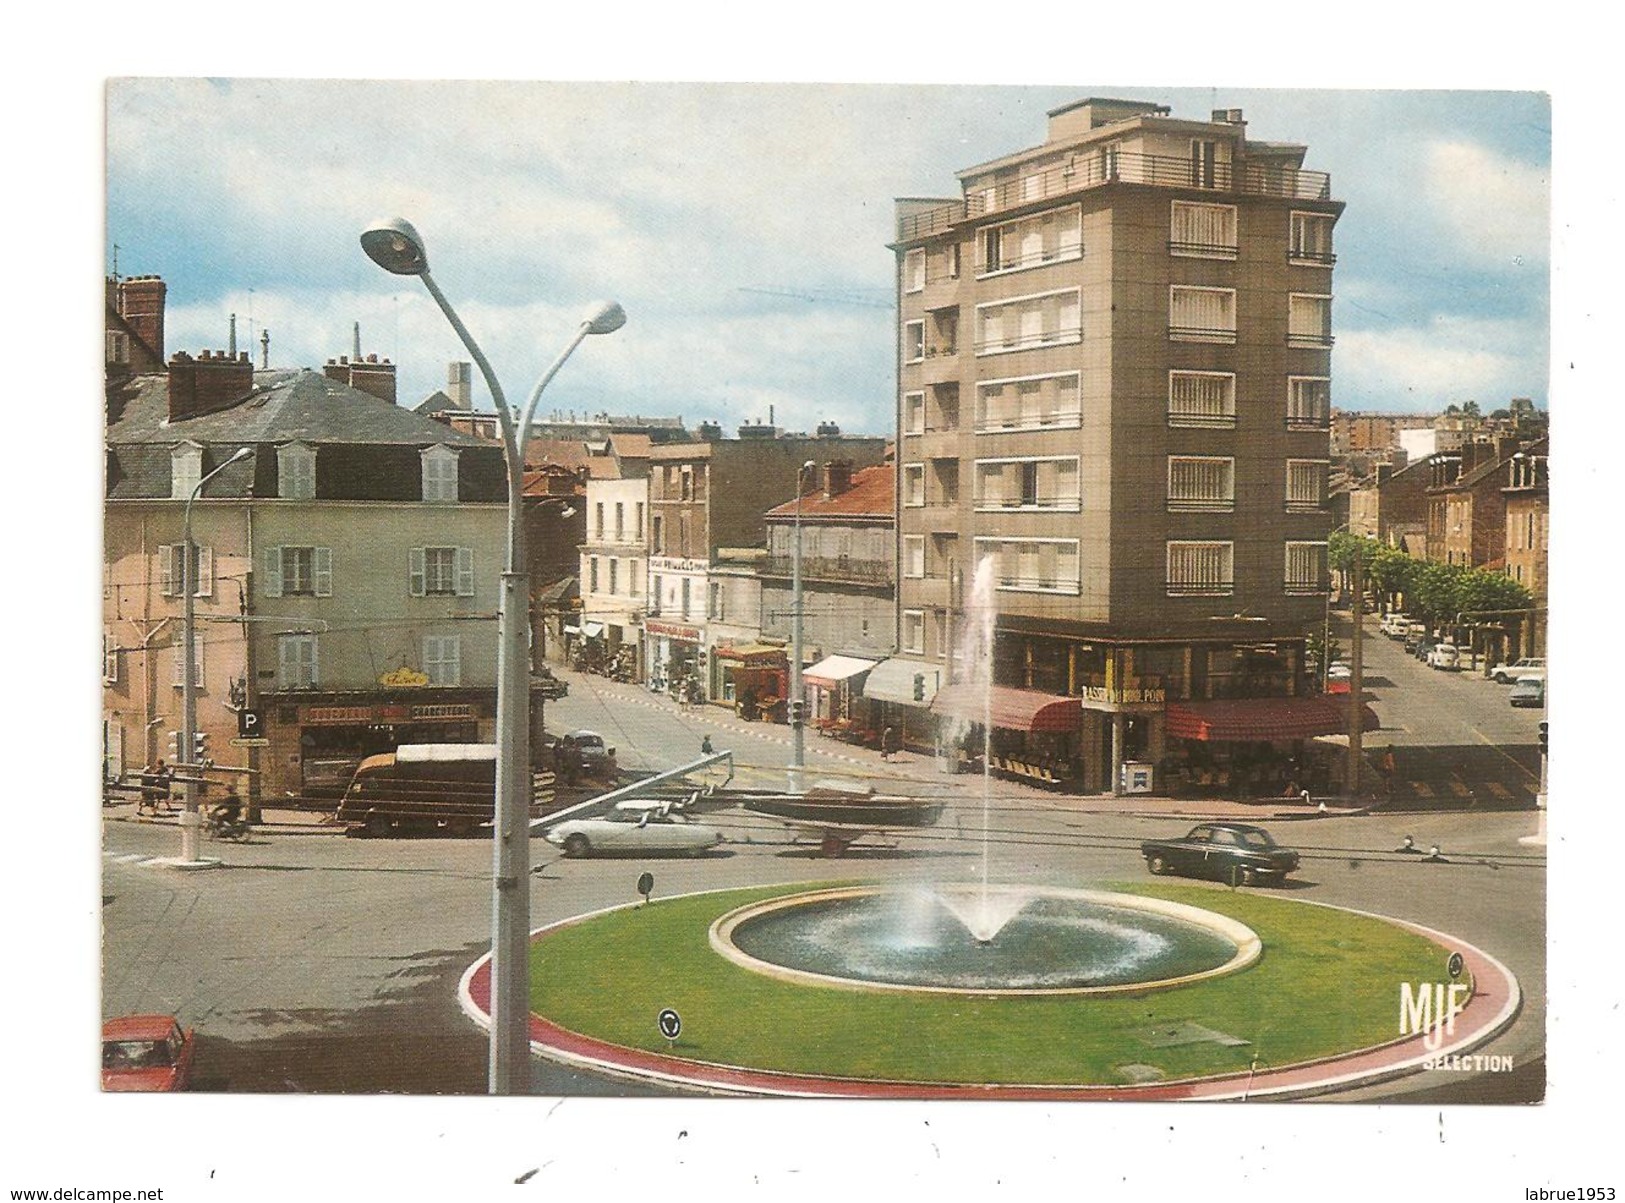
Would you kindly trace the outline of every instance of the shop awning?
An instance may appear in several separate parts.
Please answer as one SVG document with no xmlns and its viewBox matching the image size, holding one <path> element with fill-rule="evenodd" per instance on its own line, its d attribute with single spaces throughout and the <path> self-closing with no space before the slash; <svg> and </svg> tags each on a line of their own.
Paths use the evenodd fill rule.
<svg viewBox="0 0 1625 1203">
<path fill-rule="evenodd" d="M 1081 699 L 1011 687 L 956 683 L 942 687 L 929 707 L 933 713 L 979 723 L 989 720 L 995 728 L 1028 732 L 1068 732 L 1078 730 L 1081 724 Z"/>
<path fill-rule="evenodd" d="M 600 636 L 604 633 L 605 627 L 603 623 L 594 621 L 586 621 L 582 623 L 582 633 L 589 638 L 595 638 Z"/>
<path fill-rule="evenodd" d="M 579 625 L 563 625 L 563 633 L 567 635 L 577 635 L 581 634 Z"/>
<path fill-rule="evenodd" d="M 785 649 L 777 645 L 761 644 L 746 644 L 715 648 L 715 656 L 722 661 L 745 664 L 767 664 L 786 660 Z"/>
<path fill-rule="evenodd" d="M 942 683 L 944 668 L 942 664 L 897 657 L 893 657 L 878 664 L 870 673 L 863 686 L 863 697 L 867 699 L 926 708 L 936 695 Z M 922 698 L 915 698 L 915 676 L 923 678 Z"/>
<path fill-rule="evenodd" d="M 821 686 L 833 686 L 852 677 L 870 670 L 877 666 L 877 661 L 837 655 L 833 655 L 824 658 L 803 672 L 803 676 L 805 680 Z"/>
<path fill-rule="evenodd" d="M 1169 702 L 1166 707 L 1166 733 L 1169 737 L 1218 742 L 1260 742 L 1306 738 L 1346 732 L 1348 724 L 1348 700 L 1313 696 L 1309 697 L 1228 699 L 1205 701 Z M 1381 725 L 1370 706 L 1362 706 L 1362 730 L 1376 730 Z"/>
</svg>

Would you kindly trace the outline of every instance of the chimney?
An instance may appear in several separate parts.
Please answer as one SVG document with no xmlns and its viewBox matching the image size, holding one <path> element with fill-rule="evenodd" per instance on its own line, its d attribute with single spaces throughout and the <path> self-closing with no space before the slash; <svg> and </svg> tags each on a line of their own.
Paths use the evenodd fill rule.
<svg viewBox="0 0 1625 1203">
<path fill-rule="evenodd" d="M 229 317 L 228 357 L 235 360 L 238 354 L 237 347 L 237 327 L 236 314 L 232 313 Z"/>
<path fill-rule="evenodd" d="M 150 275 L 129 278 L 118 284 L 117 312 L 152 352 L 162 364 L 164 357 L 166 285 L 159 276 Z"/>
<path fill-rule="evenodd" d="M 448 364 L 447 385 L 447 394 L 455 407 L 464 410 L 471 410 L 472 363 L 452 361 Z"/>
<path fill-rule="evenodd" d="M 246 351 L 237 356 L 228 356 L 226 352 L 205 350 L 195 359 L 184 352 L 177 352 L 168 365 L 168 421 L 176 422 L 229 408 L 247 396 L 253 389 L 253 366 Z"/>
<path fill-rule="evenodd" d="M 358 320 L 353 323 L 353 344 L 352 355 L 355 360 L 360 361 L 362 357 L 360 329 Z"/>
<path fill-rule="evenodd" d="M 268 369 L 269 349 L 270 338 L 268 328 L 262 328 L 261 341 L 261 369 Z"/>
<path fill-rule="evenodd" d="M 339 356 L 336 360 L 331 357 L 323 367 L 324 375 L 328 378 L 373 396 L 390 404 L 396 404 L 396 367 L 386 359 L 381 361 L 375 353 L 362 358 L 358 356 L 353 360 L 348 356 Z"/>
<path fill-rule="evenodd" d="M 824 466 L 824 498 L 829 499 L 848 491 L 852 487 L 853 461 L 847 459 L 827 461 Z"/>
</svg>

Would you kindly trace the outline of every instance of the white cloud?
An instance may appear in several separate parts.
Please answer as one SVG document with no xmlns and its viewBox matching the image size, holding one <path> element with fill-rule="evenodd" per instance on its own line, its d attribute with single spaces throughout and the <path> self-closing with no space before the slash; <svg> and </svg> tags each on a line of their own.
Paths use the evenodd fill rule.
<svg viewBox="0 0 1625 1203">
<path fill-rule="evenodd" d="M 1435 141 L 1427 144 L 1421 184 L 1431 219 L 1451 242 L 1451 250 L 1482 264 L 1515 267 L 1545 263 L 1549 257 L 1550 181 L 1547 168 L 1498 154 L 1478 144 L 1455 141 Z"/>
<path fill-rule="evenodd" d="M 1381 330 L 1340 330 L 1334 354 L 1334 389 L 1340 409 L 1435 409 L 1450 403 L 1476 399 L 1486 411 L 1503 406 L 1513 395 L 1544 399 L 1548 391 L 1544 332 L 1523 322 L 1440 317 L 1423 326 Z"/>
</svg>

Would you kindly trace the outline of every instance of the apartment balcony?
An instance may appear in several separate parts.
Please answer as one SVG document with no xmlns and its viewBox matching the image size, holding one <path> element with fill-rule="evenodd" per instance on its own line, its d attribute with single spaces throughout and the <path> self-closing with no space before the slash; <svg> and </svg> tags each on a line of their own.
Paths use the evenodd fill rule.
<svg viewBox="0 0 1625 1203">
<path fill-rule="evenodd" d="M 1330 421 L 1328 416 L 1324 414 L 1306 413 L 1288 415 L 1285 420 L 1286 429 L 1290 431 L 1326 432 L 1330 430 Z"/>
<path fill-rule="evenodd" d="M 1234 498 L 1192 498 L 1170 497 L 1165 504 L 1168 513 L 1233 513 L 1235 508 Z"/>
<path fill-rule="evenodd" d="M 957 383 L 961 371 L 957 343 L 949 343 L 939 346 L 928 347 L 921 371 L 921 382 L 927 386 L 934 386 L 951 383 Z"/>
<path fill-rule="evenodd" d="M 1289 499 L 1284 502 L 1284 512 L 1291 514 L 1324 514 L 1327 508 L 1326 503 L 1323 499 Z"/>
<path fill-rule="evenodd" d="M 1332 347 L 1334 343 L 1334 338 L 1329 332 L 1289 332 L 1287 339 L 1287 345 L 1294 348 L 1315 349 L 1327 349 Z"/>
<path fill-rule="evenodd" d="M 975 354 L 979 356 L 1043 347 L 1076 344 L 1082 340 L 1082 325 L 1059 327 L 1055 329 L 1025 333 L 1017 333 L 979 341 L 975 345 Z"/>
<path fill-rule="evenodd" d="M 1220 195 L 1239 195 L 1308 200 L 1330 200 L 1330 174 L 1278 164 L 1199 162 L 1188 157 L 1124 153 L 1107 156 L 1095 154 L 1043 171 L 1014 177 L 991 188 L 971 192 L 964 198 L 898 218 L 898 241 L 908 242 L 946 231 L 965 221 L 1115 183 L 1204 191 Z"/>
<path fill-rule="evenodd" d="M 1169 428 L 1233 429 L 1236 425 L 1236 416 L 1234 412 L 1224 412 L 1212 410 L 1170 409 L 1167 415 L 1167 424 Z"/>
</svg>

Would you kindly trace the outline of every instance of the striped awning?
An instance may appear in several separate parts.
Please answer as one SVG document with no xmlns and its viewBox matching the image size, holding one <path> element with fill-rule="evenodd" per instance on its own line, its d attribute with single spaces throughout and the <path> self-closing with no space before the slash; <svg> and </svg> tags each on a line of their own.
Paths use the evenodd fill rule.
<svg viewBox="0 0 1625 1203">
<path fill-rule="evenodd" d="M 944 687 L 938 692 L 930 707 L 933 713 L 978 723 L 990 720 L 992 727 L 1027 732 L 1068 732 L 1078 730 L 1081 725 L 1081 699 L 1011 687 L 956 683 Z"/>
<path fill-rule="evenodd" d="M 715 654 L 718 660 L 746 664 L 770 664 L 787 660 L 785 648 L 776 645 L 762 644 L 745 644 L 730 646 L 720 646 L 715 649 Z"/>
<path fill-rule="evenodd" d="M 1206 701 L 1169 702 L 1166 707 L 1166 734 L 1170 737 L 1216 742 L 1260 742 L 1309 738 L 1348 731 L 1349 701 L 1345 698 L 1313 697 L 1222 699 Z M 1362 705 L 1362 730 L 1377 730 L 1381 723 L 1369 706 Z"/>
<path fill-rule="evenodd" d="M 838 655 L 833 655 L 824 658 L 803 672 L 803 679 L 817 685 L 829 687 L 876 667 L 877 661 Z"/>
</svg>

